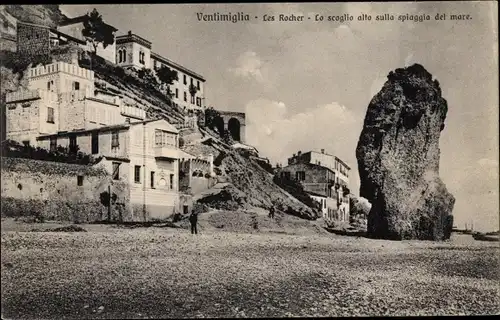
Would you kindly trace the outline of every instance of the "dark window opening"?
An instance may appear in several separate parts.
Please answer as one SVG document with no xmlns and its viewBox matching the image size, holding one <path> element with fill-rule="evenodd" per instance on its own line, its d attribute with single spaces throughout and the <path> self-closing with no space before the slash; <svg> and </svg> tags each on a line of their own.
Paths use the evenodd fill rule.
<svg viewBox="0 0 500 320">
<path fill-rule="evenodd" d="M 114 148 L 118 148 L 119 146 L 119 135 L 118 131 L 114 131 L 113 133 L 112 131 L 112 142 L 111 147 Z"/>
<path fill-rule="evenodd" d="M 179 88 L 176 88 L 175 91 L 175 97 L 178 98 L 178 92 L 179 94 L 178 89 Z"/>
<path fill-rule="evenodd" d="M 197 89 L 200 90 L 200 81 L 197 81 Z"/>
<path fill-rule="evenodd" d="M 303 171 L 297 171 L 296 174 L 296 180 L 300 181 L 304 181 L 305 179 L 305 172 Z"/>
<path fill-rule="evenodd" d="M 97 132 L 93 132 L 91 138 L 91 150 L 92 154 L 96 154 L 99 153 L 99 136 Z"/>
<path fill-rule="evenodd" d="M 77 150 L 77 139 L 76 135 L 71 135 L 69 138 L 69 151 L 72 152 L 76 152 Z"/>
<path fill-rule="evenodd" d="M 184 85 L 187 85 L 187 80 L 186 75 L 183 75 L 183 81 Z"/>
<path fill-rule="evenodd" d="M 54 123 L 54 108 L 50 107 L 48 107 L 47 122 L 50 123 Z"/>
<path fill-rule="evenodd" d="M 174 174 L 170 174 L 170 189 L 174 189 Z"/>
<path fill-rule="evenodd" d="M 153 171 L 151 171 L 150 181 L 151 183 L 151 188 L 154 189 L 155 187 L 155 172 Z"/>
<path fill-rule="evenodd" d="M 137 165 L 134 168 L 134 182 L 136 183 L 140 183 L 140 171 L 141 167 Z"/>
<path fill-rule="evenodd" d="M 80 83 L 75 81 L 74 83 L 73 81 L 73 90 L 80 90 Z"/>
<path fill-rule="evenodd" d="M 55 152 L 57 149 L 57 138 L 55 137 L 51 138 L 50 139 L 50 150 L 51 152 Z"/>
<path fill-rule="evenodd" d="M 77 184 L 78 186 L 82 186 L 83 184 L 83 176 L 77 176 Z"/>
<path fill-rule="evenodd" d="M 119 180 L 119 169 L 120 163 L 118 162 L 113 162 L 113 172 L 112 174 L 113 180 Z"/>
<path fill-rule="evenodd" d="M 188 92 L 184 91 L 184 101 L 187 102 L 187 93 Z"/>
</svg>

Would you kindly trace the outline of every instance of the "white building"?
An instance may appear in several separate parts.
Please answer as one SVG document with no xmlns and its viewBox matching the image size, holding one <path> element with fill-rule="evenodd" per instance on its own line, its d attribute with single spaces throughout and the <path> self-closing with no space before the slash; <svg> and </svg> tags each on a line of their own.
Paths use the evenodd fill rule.
<svg viewBox="0 0 500 320">
<path fill-rule="evenodd" d="M 144 68 L 156 71 L 165 66 L 177 72 L 179 78 L 169 87 L 173 97 L 173 102 L 184 110 L 202 110 L 206 107 L 205 96 L 205 80 L 203 76 L 152 51 L 152 43 L 148 40 L 129 31 L 127 34 L 116 37 L 116 63 L 124 68 L 128 67 L 138 69 Z"/>
<path fill-rule="evenodd" d="M 178 130 L 166 120 L 151 120 L 108 126 L 76 131 L 61 132 L 37 137 L 38 145 L 46 149 L 54 149 L 58 146 L 71 147 L 78 146 L 79 150 L 87 154 L 104 157 L 100 164 L 108 170 L 112 175 L 113 180 L 119 180 L 128 182 L 131 216 L 134 221 L 140 221 L 161 220 L 180 210 L 179 192 L 179 159 L 184 155 L 178 146 Z"/>
<path fill-rule="evenodd" d="M 288 159 L 288 165 L 291 166 L 296 164 L 305 163 L 312 164 L 330 169 L 334 173 L 333 190 L 336 194 L 334 198 L 338 200 L 338 210 L 342 221 L 348 221 L 348 217 L 350 213 L 349 202 L 349 174 L 350 168 L 344 161 L 333 155 L 326 153 L 323 148 L 320 152 L 314 151 L 310 151 L 303 153 L 300 151 Z"/>
<path fill-rule="evenodd" d="M 26 144 L 37 145 L 36 137 L 41 135 L 54 134 L 61 131 L 84 130 L 98 127 L 145 120 L 146 112 L 141 107 L 127 105 L 117 96 L 96 92 L 94 85 L 94 75 L 93 71 L 75 65 L 62 62 L 57 62 L 52 64 L 30 68 L 26 72 L 29 86 L 28 90 L 22 90 L 6 94 L 6 126 L 7 138 Z"/>
</svg>

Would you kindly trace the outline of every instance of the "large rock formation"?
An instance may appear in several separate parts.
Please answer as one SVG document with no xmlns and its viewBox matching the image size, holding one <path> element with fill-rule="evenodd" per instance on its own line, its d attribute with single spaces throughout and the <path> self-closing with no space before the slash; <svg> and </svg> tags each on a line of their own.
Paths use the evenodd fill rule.
<svg viewBox="0 0 500 320">
<path fill-rule="evenodd" d="M 373 238 L 378 238 L 399 240 L 403 239 L 444 240 L 450 237 L 453 222 L 452 211 L 455 200 L 439 177 L 439 139 L 448 110 L 446 100 L 442 98 L 439 84 L 423 66 L 416 64 L 404 69 L 397 69 L 388 75 L 388 80 L 378 94 L 374 96 L 369 105 L 356 151 L 361 182 L 360 195 L 370 201 L 372 205 L 368 219 L 368 235 Z"/>
</svg>

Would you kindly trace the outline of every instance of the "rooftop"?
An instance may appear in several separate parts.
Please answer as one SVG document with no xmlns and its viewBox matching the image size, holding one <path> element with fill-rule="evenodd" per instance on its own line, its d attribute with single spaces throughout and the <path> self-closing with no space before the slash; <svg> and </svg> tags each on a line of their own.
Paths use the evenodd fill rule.
<svg viewBox="0 0 500 320">
<path fill-rule="evenodd" d="M 100 127 L 91 129 L 81 130 L 65 131 L 61 131 L 55 134 L 42 135 L 36 138 L 40 140 L 52 137 L 68 136 L 74 134 L 80 134 L 94 132 L 103 132 L 107 131 L 116 130 L 128 129 L 132 126 L 142 124 L 158 121 L 167 121 L 163 119 L 151 119 L 129 123 L 120 124 Z"/>
<path fill-rule="evenodd" d="M 116 43 L 119 44 L 129 42 L 136 42 L 148 48 L 149 49 L 151 49 L 152 43 L 152 42 L 136 34 L 132 33 L 132 31 L 128 31 L 128 33 L 124 35 L 117 36 L 116 39 Z"/>
<path fill-rule="evenodd" d="M 204 82 L 206 81 L 204 77 L 201 75 L 181 65 L 176 63 L 171 60 L 164 57 L 156 53 L 152 52 L 151 53 L 151 58 L 161 62 L 165 64 L 178 69 L 186 73 L 187 74 L 192 76 Z"/>
<path fill-rule="evenodd" d="M 66 26 L 74 24 L 83 23 L 89 17 L 86 15 L 82 15 L 80 16 L 66 19 L 59 23 L 58 26 L 63 27 L 61 26 Z M 105 26 L 112 29 L 115 32 L 119 30 L 116 28 L 106 23 L 104 23 Z"/>
</svg>

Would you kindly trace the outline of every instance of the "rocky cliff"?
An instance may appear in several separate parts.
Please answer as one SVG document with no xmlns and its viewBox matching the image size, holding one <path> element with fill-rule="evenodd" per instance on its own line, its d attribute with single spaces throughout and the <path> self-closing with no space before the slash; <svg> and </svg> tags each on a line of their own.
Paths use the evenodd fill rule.
<svg viewBox="0 0 500 320">
<path fill-rule="evenodd" d="M 369 200 L 372 205 L 368 219 L 368 235 L 374 238 L 402 239 L 442 240 L 450 237 L 453 220 L 451 215 L 455 200 L 439 177 L 439 161 L 440 157 L 439 140 L 448 109 L 446 100 L 442 97 L 439 84 L 423 66 L 416 64 L 407 68 L 395 70 L 388 75 L 388 80 L 379 93 L 375 95 L 369 104 L 356 151 L 361 182 L 360 196 Z"/>
</svg>

